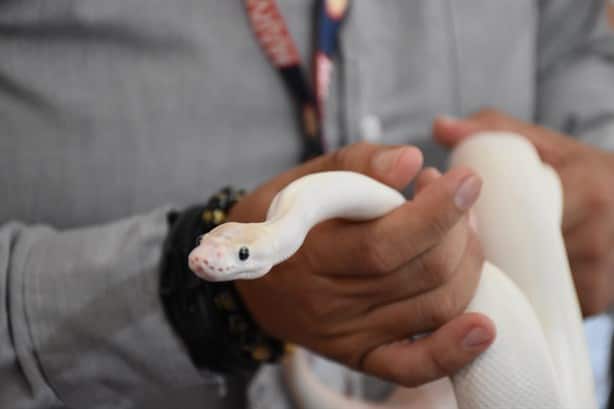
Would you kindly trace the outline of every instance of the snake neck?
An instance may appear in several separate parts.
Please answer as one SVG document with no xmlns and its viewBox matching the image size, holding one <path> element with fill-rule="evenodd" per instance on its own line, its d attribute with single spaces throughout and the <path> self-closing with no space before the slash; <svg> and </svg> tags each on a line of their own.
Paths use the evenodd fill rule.
<svg viewBox="0 0 614 409">
<path fill-rule="evenodd" d="M 360 174 L 344 171 L 316 173 L 302 178 L 290 184 L 273 199 L 266 220 L 267 227 L 271 233 L 268 241 L 275 246 L 277 261 L 281 262 L 292 256 L 301 246 L 311 228 L 326 220 L 338 218 L 357 221 L 370 220 L 381 216 L 404 203 L 405 199 L 400 193 L 372 179 Z"/>
<path fill-rule="evenodd" d="M 310 229 L 317 221 L 312 220 L 309 209 L 299 209 L 287 207 L 287 210 L 281 211 L 274 214 L 266 221 L 263 224 L 269 233 L 265 239 L 272 251 L 274 264 L 281 263 L 294 255 L 301 247 Z"/>
</svg>

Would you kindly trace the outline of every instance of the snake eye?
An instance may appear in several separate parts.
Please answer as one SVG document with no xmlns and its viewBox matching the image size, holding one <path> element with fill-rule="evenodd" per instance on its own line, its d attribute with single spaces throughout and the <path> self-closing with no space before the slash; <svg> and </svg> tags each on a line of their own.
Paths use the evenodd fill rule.
<svg viewBox="0 0 614 409">
<path fill-rule="evenodd" d="M 249 257 L 249 249 L 246 247 L 242 247 L 239 249 L 238 256 L 241 261 L 244 261 L 248 259 Z"/>
</svg>

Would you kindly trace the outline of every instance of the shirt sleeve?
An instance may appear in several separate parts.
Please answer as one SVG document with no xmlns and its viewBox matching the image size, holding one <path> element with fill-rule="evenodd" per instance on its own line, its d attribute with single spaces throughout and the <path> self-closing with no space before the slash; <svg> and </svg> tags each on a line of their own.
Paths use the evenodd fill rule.
<svg viewBox="0 0 614 409">
<path fill-rule="evenodd" d="M 606 11 L 606 2 L 602 0 L 539 0 L 540 26 L 538 46 L 538 70 L 537 121 L 545 125 L 579 137 L 588 142 L 606 149 L 614 149 L 614 30 L 609 26 Z"/>
<path fill-rule="evenodd" d="M 199 372 L 191 362 L 182 344 L 166 321 L 158 293 L 158 267 L 163 241 L 167 233 L 166 208 L 151 213 L 96 227 L 59 231 L 46 227 L 11 223 L 0 227 L 0 329 L 0 407 L 41 409 L 63 407 L 86 408 L 218 408 L 233 407 L 228 400 L 237 398 L 228 391 L 229 383 L 215 374 Z M 239 391 L 245 387 L 237 385 Z"/>
</svg>

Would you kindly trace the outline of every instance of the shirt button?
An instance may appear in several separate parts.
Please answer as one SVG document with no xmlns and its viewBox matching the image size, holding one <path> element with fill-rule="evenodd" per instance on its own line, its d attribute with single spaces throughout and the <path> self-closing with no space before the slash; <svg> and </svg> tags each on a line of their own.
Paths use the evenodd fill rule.
<svg viewBox="0 0 614 409">
<path fill-rule="evenodd" d="M 379 142 L 382 137 L 382 128 L 380 119 L 374 115 L 365 115 L 361 120 L 360 124 L 360 128 L 361 138 L 366 141 L 371 142 Z"/>
</svg>

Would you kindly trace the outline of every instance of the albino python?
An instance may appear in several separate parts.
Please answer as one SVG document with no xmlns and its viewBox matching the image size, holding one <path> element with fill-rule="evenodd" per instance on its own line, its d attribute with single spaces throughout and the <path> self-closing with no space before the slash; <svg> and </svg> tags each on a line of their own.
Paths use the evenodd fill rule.
<svg viewBox="0 0 614 409">
<path fill-rule="evenodd" d="M 472 167 L 484 180 L 480 198 L 474 208 L 478 232 L 486 257 L 479 286 L 466 311 L 483 313 L 493 319 L 498 335 L 492 346 L 472 363 L 451 377 L 456 407 L 463 409 L 500 408 L 541 409 L 597 409 L 593 381 L 581 323 L 581 316 L 560 229 L 562 214 L 562 190 L 558 177 L 552 169 L 541 162 L 534 148 L 521 136 L 505 133 L 477 134 L 463 143 L 453 152 L 451 164 Z M 365 220 L 381 217 L 406 201 L 399 192 L 356 172 L 320 172 L 304 177 L 288 185 L 273 199 L 265 222 L 248 224 L 228 223 L 218 227 L 205 236 L 189 258 L 190 269 L 207 280 L 255 279 L 261 276 L 296 252 L 313 226 L 330 218 Z M 308 352 L 299 349 L 285 360 L 288 384 L 297 402 L 306 409 L 350 409 L 401 406 L 397 403 L 367 403 L 344 396 L 325 385 L 312 373 L 307 358 Z"/>
</svg>

